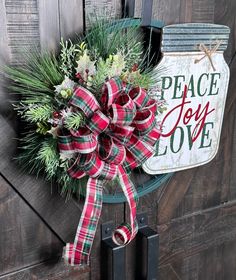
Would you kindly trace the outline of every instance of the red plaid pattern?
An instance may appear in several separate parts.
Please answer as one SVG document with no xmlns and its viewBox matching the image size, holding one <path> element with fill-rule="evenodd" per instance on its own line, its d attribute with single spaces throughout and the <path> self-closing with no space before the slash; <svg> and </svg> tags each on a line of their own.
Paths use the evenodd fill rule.
<svg viewBox="0 0 236 280">
<path fill-rule="evenodd" d="M 89 265 L 89 257 L 91 249 L 91 244 L 93 241 L 97 226 L 97 222 L 100 216 L 102 208 L 102 199 L 103 181 L 96 179 L 90 178 L 87 183 L 86 198 L 84 206 L 78 227 L 74 242 L 74 244 L 67 243 L 64 249 L 64 259 L 66 263 L 72 265 L 72 266 L 77 265 Z"/>
<path fill-rule="evenodd" d="M 76 89 L 72 97 L 69 102 L 70 105 L 83 111 L 86 116 L 86 117 L 90 118 L 93 115 L 94 111 L 98 110 L 100 107 L 99 103 L 97 102 L 96 97 L 95 99 L 92 93 L 91 93 L 86 89 L 82 87 L 80 87 Z"/>
<path fill-rule="evenodd" d="M 129 91 L 129 95 L 135 103 L 137 107 L 137 108 L 141 108 L 145 106 L 149 100 L 149 99 L 148 95 L 147 95 L 145 90 L 139 87 L 135 87 L 137 88 L 134 88 Z"/>
<path fill-rule="evenodd" d="M 102 109 L 94 96 L 87 90 L 81 87 L 75 90 L 70 102 L 71 106 L 83 111 L 89 119 L 85 127 L 77 130 L 79 131 L 71 131 L 71 135 L 59 136 L 59 148 L 62 153 L 73 153 L 76 159 L 68 171 L 71 177 L 76 178 L 80 178 L 87 174 L 90 178 L 88 182 L 85 204 L 78 227 L 74 244 L 66 244 L 64 257 L 67 263 L 71 265 L 77 265 L 88 264 L 90 251 L 101 211 L 102 205 L 102 188 L 103 180 L 112 180 L 118 176 L 120 184 L 128 202 L 130 210 L 130 223 L 126 223 L 119 226 L 113 233 L 113 239 L 116 244 L 120 245 L 124 245 L 130 242 L 136 235 L 138 228 L 136 218 L 136 205 L 138 201 L 138 197 L 134 186 L 127 173 L 154 154 L 154 146 L 160 135 L 155 118 L 157 105 L 155 100 L 149 98 L 144 89 L 127 86 L 116 76 L 104 84 L 101 99 Z"/>
<path fill-rule="evenodd" d="M 136 205 L 138 202 L 138 196 L 134 186 L 132 182 L 129 178 L 126 172 L 121 165 L 120 167 L 119 165 L 119 176 L 120 184 L 124 193 L 126 198 L 129 205 L 130 213 L 130 224 L 125 223 L 125 224 L 120 225 L 114 232 L 112 238 L 114 242 L 118 245 L 125 245 L 129 243 L 135 237 L 138 230 L 138 224 L 136 218 Z"/>
<path fill-rule="evenodd" d="M 118 97 L 121 92 L 123 88 L 123 84 L 119 77 L 115 77 L 111 79 L 103 85 L 103 92 L 101 98 L 101 103 L 105 108 L 109 108 L 117 97 Z"/>
</svg>

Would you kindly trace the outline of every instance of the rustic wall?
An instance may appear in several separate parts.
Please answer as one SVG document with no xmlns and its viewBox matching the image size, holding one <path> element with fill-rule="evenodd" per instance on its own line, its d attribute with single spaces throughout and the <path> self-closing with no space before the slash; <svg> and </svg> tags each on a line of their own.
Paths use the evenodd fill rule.
<svg viewBox="0 0 236 280">
<path fill-rule="evenodd" d="M 236 161 L 235 94 L 236 82 L 234 78 L 236 71 L 235 51 L 236 47 L 235 34 L 235 24 L 236 4 L 235 0 L 154 0 L 153 17 L 164 20 L 166 24 L 182 22 L 211 22 L 229 25 L 232 31 L 229 44 L 225 56 L 231 70 L 231 79 L 219 152 L 214 160 L 205 166 L 176 173 L 173 178 L 155 192 L 140 199 L 139 211 L 148 212 L 149 224 L 160 233 L 160 279 L 165 280 L 183 279 L 216 280 L 234 280 L 236 273 L 235 259 L 236 251 L 236 184 Z M 21 173 L 12 160 L 16 145 L 16 122 L 8 101 L 8 93 L 0 88 L 0 133 L 1 137 L 0 154 L 0 267 L 0 279 L 69 279 L 100 279 L 100 234 L 98 230 L 91 261 L 91 267 L 85 269 L 67 268 L 59 258 L 63 246 L 66 241 L 72 240 L 83 204 L 71 199 L 67 204 L 57 193 L 56 189 L 39 180 Z M 97 7 L 108 6 L 117 17 L 121 14 L 121 1 L 115 0 L 110 1 L 42 0 L 0 0 L 0 62 L 20 63 L 22 47 L 38 45 L 43 49 L 55 49 L 62 35 L 66 38 L 75 32 L 81 31 L 90 11 Z M 123 221 L 127 205 L 104 205 L 101 222 L 113 220 L 117 223 Z M 135 279 L 132 260 L 135 250 L 133 243 L 127 249 L 127 279 Z M 135 15 L 141 15 L 141 0 L 136 2 Z"/>
</svg>

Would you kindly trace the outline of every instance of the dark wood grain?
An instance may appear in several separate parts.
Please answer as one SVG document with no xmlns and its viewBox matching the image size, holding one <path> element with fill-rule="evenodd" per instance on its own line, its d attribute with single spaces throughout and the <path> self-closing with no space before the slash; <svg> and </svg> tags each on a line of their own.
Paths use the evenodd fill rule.
<svg viewBox="0 0 236 280">
<path fill-rule="evenodd" d="M 215 0 L 207 0 L 209 1 L 201 0 L 192 0 L 192 22 L 204 22 L 213 23 L 214 21 L 214 14 L 215 4 Z"/>
<path fill-rule="evenodd" d="M 13 270 L 17 270 L 39 263 L 46 259 L 51 259 L 58 255 L 64 245 L 45 224 L 41 220 L 35 212 L 33 212 L 29 205 L 27 205 L 23 199 L 18 196 L 7 182 L 0 176 L 0 225 L 1 223 L 0 232 L 0 254 L 1 258 L 0 265 L 0 275 L 7 274 Z"/>
<path fill-rule="evenodd" d="M 223 255 L 214 256 L 214 250 L 220 247 L 223 247 L 228 244 L 234 244 L 236 236 L 236 225 L 235 221 L 236 209 L 236 203 L 234 202 L 227 203 L 223 206 L 220 206 L 173 220 L 167 224 L 159 225 L 158 229 L 160 233 L 160 248 L 161 252 L 160 265 L 165 267 L 169 266 L 173 268 L 181 280 L 182 275 L 188 275 L 189 279 L 195 279 L 193 276 L 192 277 L 191 266 L 194 266 L 195 272 L 198 277 L 197 279 L 226 279 L 226 278 L 217 276 L 216 269 L 218 267 L 222 274 L 225 270 L 225 263 L 219 268 L 219 263 L 224 262 Z M 227 253 L 224 249 L 224 257 L 230 259 L 235 252 L 230 251 Z M 234 266 L 227 266 L 229 270 L 228 273 L 232 275 L 235 270 Z M 197 266 L 201 259 L 201 271 Z M 203 277 L 203 272 L 205 272 L 205 278 L 200 278 L 201 274 Z M 235 246 L 233 246 L 231 250 L 235 250 Z M 209 260 L 204 262 L 204 258 Z M 212 257 L 210 260 L 209 253 Z M 188 261 L 192 258 L 191 262 Z M 201 257 L 199 260 L 199 254 Z M 231 279 L 235 278 L 227 278 Z"/>
<path fill-rule="evenodd" d="M 90 271 L 89 267 L 80 268 L 72 267 L 65 265 L 57 259 L 52 260 L 48 260 L 32 266 L 20 269 L 4 275 L 0 277 L 1 280 L 56 280 L 85 280 L 90 279 Z"/>
<path fill-rule="evenodd" d="M 153 2 L 153 18 L 156 19 L 164 21 L 165 25 L 170 24 L 178 23 L 180 20 L 180 0 L 177 0 L 173 2 L 173 0 L 158 0 Z"/>
<path fill-rule="evenodd" d="M 191 0 L 181 0 L 180 5 L 180 23 L 183 23 L 192 22 L 192 17 L 193 1 Z"/>
<path fill-rule="evenodd" d="M 66 241 L 70 240 L 71 241 L 75 232 L 83 204 L 78 203 L 72 199 L 66 203 L 64 198 L 58 194 L 56 185 L 54 188 L 41 179 L 37 179 L 33 176 L 29 176 L 20 171 L 19 167 L 13 159 L 14 153 L 17 143 L 17 142 L 13 140 L 16 135 L 10 125 L 4 118 L 0 116 L 0 129 L 2 145 L 0 147 L 0 155 L 3 160 L 0 163 L 0 170 L 1 172 L 21 195 L 35 210 L 44 220 L 51 227 L 55 230 L 62 240 Z M 61 223 L 62 219 L 64 223 Z"/>
<path fill-rule="evenodd" d="M 229 26 L 231 29 L 229 44 L 227 49 L 224 55 L 226 59 L 227 62 L 230 63 L 235 54 L 236 50 L 236 30 L 236 18 L 235 14 L 236 6 L 236 1 L 232 0 L 228 0 L 227 2 L 218 0 L 215 0 L 215 12 L 214 19 L 216 23 L 223 24 Z"/>
<path fill-rule="evenodd" d="M 194 255 L 211 247 L 217 246 L 225 242 L 230 242 L 236 239 L 236 221 L 235 217 L 236 213 L 236 203 L 233 201 L 204 211 L 196 212 L 176 219 L 172 219 L 170 222 L 158 226 L 158 230 L 161 238 L 161 254 L 160 263 L 165 265 L 174 261 Z"/>
</svg>

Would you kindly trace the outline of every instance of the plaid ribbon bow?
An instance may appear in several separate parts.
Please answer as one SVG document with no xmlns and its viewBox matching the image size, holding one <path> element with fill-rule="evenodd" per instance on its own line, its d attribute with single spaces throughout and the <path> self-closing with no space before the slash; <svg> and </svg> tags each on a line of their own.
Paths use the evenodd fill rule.
<svg viewBox="0 0 236 280">
<path fill-rule="evenodd" d="M 75 239 L 73 244 L 68 243 L 64 250 L 64 258 L 67 263 L 71 265 L 79 265 L 88 264 L 91 249 L 102 207 L 102 198 L 103 184 L 104 180 L 112 180 L 118 176 L 120 184 L 128 202 L 130 210 L 130 224 L 126 223 L 119 226 L 113 233 L 113 241 L 119 245 L 127 245 L 135 236 L 138 229 L 136 218 L 136 205 L 138 201 L 138 197 L 134 186 L 128 175 L 131 170 L 139 165 L 154 154 L 154 146 L 157 140 L 160 136 L 160 132 L 155 117 L 157 109 L 157 104 L 156 100 L 150 98 L 146 93 L 144 89 L 137 87 L 132 87 L 123 83 L 119 77 L 114 77 L 105 83 L 102 89 L 100 105 L 92 93 L 83 87 L 78 87 L 75 91 L 69 103 L 73 110 L 82 110 L 88 120 L 85 126 L 75 131 L 71 130 L 69 135 L 59 136 L 59 149 L 61 153 L 75 155 L 75 159 L 68 172 L 71 177 L 79 179 L 88 174 L 89 178 L 87 185 L 85 203 L 77 230 Z"/>
</svg>

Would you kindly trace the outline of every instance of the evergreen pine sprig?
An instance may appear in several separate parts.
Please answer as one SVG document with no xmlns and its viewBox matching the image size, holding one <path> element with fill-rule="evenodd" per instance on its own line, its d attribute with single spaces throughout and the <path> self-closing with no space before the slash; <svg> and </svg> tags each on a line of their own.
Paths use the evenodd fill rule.
<svg viewBox="0 0 236 280">
<path fill-rule="evenodd" d="M 11 92 L 21 95 L 22 101 L 23 103 L 28 104 L 40 103 L 47 104 L 53 101 L 54 93 L 54 85 L 60 84 L 64 78 L 64 76 L 61 72 L 59 66 L 59 62 L 55 56 L 55 55 L 48 53 L 41 54 L 38 50 L 33 53 L 24 53 L 26 61 L 24 65 L 16 67 L 14 66 L 8 66 L 4 68 L 4 76 L 12 82 L 8 86 Z"/>
<path fill-rule="evenodd" d="M 28 126 L 29 132 L 25 133 L 22 134 L 20 139 L 19 140 L 19 152 L 16 158 L 18 161 L 23 171 L 27 172 L 31 174 L 37 174 L 37 175 L 42 171 L 43 171 L 44 167 L 43 163 L 34 159 L 38 156 L 38 152 L 41 147 L 42 142 L 45 140 L 43 136 L 43 135 L 34 132 L 36 131 L 29 127 Z"/>
<path fill-rule="evenodd" d="M 38 151 L 37 156 L 35 159 L 41 163 L 44 167 L 47 175 L 47 178 L 50 179 L 54 177 L 60 164 L 59 158 L 59 154 L 57 148 L 57 140 L 56 142 L 53 138 L 51 139 L 50 137 L 50 139 L 43 141 L 39 150 Z"/>
<path fill-rule="evenodd" d="M 79 112 L 73 112 L 75 113 L 71 113 L 65 120 L 65 127 L 69 129 L 77 130 L 77 129 L 85 124 L 85 118 L 83 114 Z"/>
<path fill-rule="evenodd" d="M 60 44 L 61 45 L 60 62 L 60 69 L 65 76 L 72 78 L 75 73 L 75 57 L 79 50 L 77 49 L 76 45 L 73 44 L 71 40 L 67 40 L 64 42 L 62 38 Z"/>
<path fill-rule="evenodd" d="M 51 117 L 52 113 L 52 108 L 50 105 L 44 104 L 46 105 L 37 106 L 37 105 L 30 108 L 25 112 L 23 117 L 28 121 L 32 123 L 33 122 L 45 122 Z"/>
<path fill-rule="evenodd" d="M 110 56 L 108 55 L 119 53 L 117 52 L 122 52 L 126 60 L 126 65 L 128 69 L 132 67 L 134 63 L 139 63 L 142 58 L 143 48 L 141 43 L 142 39 L 142 35 L 139 31 L 139 27 L 130 27 L 124 31 L 123 29 L 126 25 L 125 19 L 122 24 L 118 28 L 112 27 L 112 20 L 103 19 L 95 17 L 95 19 L 90 19 L 91 23 L 91 28 L 88 33 L 85 39 L 88 49 L 95 53 L 94 55 L 97 59 L 97 56 L 105 60 Z"/>
</svg>

